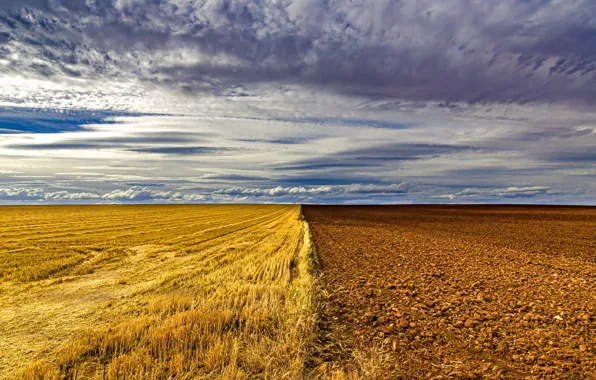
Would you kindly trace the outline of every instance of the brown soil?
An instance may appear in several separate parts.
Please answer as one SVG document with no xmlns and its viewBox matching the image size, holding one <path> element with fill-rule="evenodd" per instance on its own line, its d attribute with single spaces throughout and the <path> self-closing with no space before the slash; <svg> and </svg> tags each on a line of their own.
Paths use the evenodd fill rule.
<svg viewBox="0 0 596 380">
<path fill-rule="evenodd" d="M 320 262 L 323 299 L 320 308 L 320 350 L 315 359 L 325 371 L 353 366 L 353 354 L 380 345 L 382 362 L 379 378 L 521 378 L 596 379 L 596 208 L 505 206 L 386 206 L 368 207 L 306 206 L 303 211 L 313 231 Z"/>
</svg>

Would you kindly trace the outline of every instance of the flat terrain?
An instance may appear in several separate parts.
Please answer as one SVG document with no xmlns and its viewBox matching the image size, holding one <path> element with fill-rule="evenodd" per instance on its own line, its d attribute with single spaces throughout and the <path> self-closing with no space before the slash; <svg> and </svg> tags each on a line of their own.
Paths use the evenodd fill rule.
<svg viewBox="0 0 596 380">
<path fill-rule="evenodd" d="M 391 378 L 523 378 L 584 379 L 596 378 L 596 208 L 499 206 L 491 207 L 459 206 L 416 206 L 340 207 L 304 206 L 304 212 L 316 242 L 321 271 L 320 349 L 317 356 L 317 366 L 330 373 L 338 370 L 362 376 L 362 358 L 368 358 L 368 377 Z"/>
<path fill-rule="evenodd" d="M 173 377 L 180 379 L 200 378 L 299 378 L 303 374 L 306 351 L 311 338 L 313 319 L 311 281 L 307 262 L 308 235 L 300 218 L 300 206 L 120 206 L 0 207 L 0 378 L 92 378 L 163 379 Z"/>
</svg>

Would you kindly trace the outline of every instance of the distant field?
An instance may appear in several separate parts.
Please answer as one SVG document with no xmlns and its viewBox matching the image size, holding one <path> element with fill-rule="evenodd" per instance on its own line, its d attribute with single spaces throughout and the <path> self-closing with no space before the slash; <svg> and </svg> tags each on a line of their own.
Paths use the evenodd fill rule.
<svg viewBox="0 0 596 380">
<path fill-rule="evenodd" d="M 228 379 L 253 377 L 274 378 L 299 378 L 303 373 L 307 346 L 312 338 L 313 311 L 312 302 L 312 283 L 306 258 L 309 247 L 308 235 L 300 216 L 300 206 L 114 206 L 0 207 L 0 378 L 100 378 L 159 379 L 173 377 L 184 379 L 199 377 Z"/>
</svg>

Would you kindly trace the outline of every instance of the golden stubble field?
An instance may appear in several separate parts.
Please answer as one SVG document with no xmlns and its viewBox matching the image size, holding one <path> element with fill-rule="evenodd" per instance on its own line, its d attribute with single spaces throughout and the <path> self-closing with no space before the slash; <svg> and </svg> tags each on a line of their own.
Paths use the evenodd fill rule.
<svg viewBox="0 0 596 380">
<path fill-rule="evenodd" d="M 298 378 L 303 376 L 308 346 L 312 343 L 314 322 L 313 285 L 308 258 L 310 243 L 307 225 L 300 219 L 300 207 L 287 205 L 117 206 L 1 207 L 0 212 L 0 379 L 120 378 L 135 379 L 180 378 Z"/>
</svg>

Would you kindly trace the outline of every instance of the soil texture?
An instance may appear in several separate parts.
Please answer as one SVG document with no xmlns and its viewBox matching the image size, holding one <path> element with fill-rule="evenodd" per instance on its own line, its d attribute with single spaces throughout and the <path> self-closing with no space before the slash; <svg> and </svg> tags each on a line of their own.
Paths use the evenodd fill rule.
<svg viewBox="0 0 596 380">
<path fill-rule="evenodd" d="M 317 365 L 327 368 L 350 367 L 356 352 L 380 346 L 381 372 L 376 376 L 381 378 L 492 379 L 511 378 L 596 379 L 596 208 L 511 206 L 304 206 L 304 213 L 314 236 L 321 270 L 320 349 L 316 356 Z"/>
</svg>

